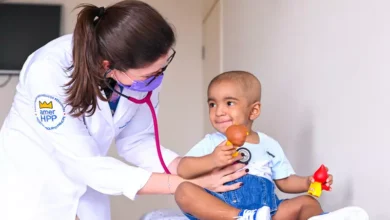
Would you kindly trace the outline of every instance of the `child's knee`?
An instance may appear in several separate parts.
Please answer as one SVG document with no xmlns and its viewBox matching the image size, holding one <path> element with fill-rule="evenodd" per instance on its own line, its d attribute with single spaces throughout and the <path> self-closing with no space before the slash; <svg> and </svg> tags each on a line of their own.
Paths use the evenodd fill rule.
<svg viewBox="0 0 390 220">
<path fill-rule="evenodd" d="M 320 214 L 322 213 L 322 209 L 320 204 L 317 199 L 313 198 L 312 196 L 306 195 L 304 196 L 302 196 L 298 199 L 302 200 L 300 202 L 300 209 L 301 211 L 312 210 L 313 214 L 315 211 L 315 214 Z"/>
<path fill-rule="evenodd" d="M 186 181 L 185 181 L 181 183 L 177 186 L 177 188 L 175 194 L 175 195 L 178 194 L 184 194 L 189 192 L 190 191 L 194 190 L 194 188 L 198 188 L 200 187 L 190 182 Z"/>
<path fill-rule="evenodd" d="M 192 193 L 198 188 L 198 186 L 190 182 L 183 182 L 178 185 L 174 195 L 176 201 L 179 206 L 185 205 L 187 203 L 191 202 Z"/>
<path fill-rule="evenodd" d="M 313 206 L 320 206 L 319 202 L 317 201 L 319 200 L 317 200 L 311 196 L 307 195 L 304 195 L 299 197 L 301 199 L 301 203 L 302 205 Z"/>
</svg>

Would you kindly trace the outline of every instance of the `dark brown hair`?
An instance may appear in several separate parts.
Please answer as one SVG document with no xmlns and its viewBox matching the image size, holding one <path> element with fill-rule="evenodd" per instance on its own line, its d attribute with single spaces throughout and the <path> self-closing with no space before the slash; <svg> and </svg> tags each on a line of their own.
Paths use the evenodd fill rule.
<svg viewBox="0 0 390 220">
<path fill-rule="evenodd" d="M 110 68 L 125 71 L 131 68 L 140 68 L 148 66 L 159 59 L 162 55 L 166 54 L 175 42 L 175 36 L 172 28 L 162 16 L 162 15 L 149 5 L 141 1 L 133 0 L 124 0 L 106 8 L 102 8 L 89 4 L 81 4 L 75 8 L 82 8 L 78 15 L 77 21 L 73 35 L 73 59 L 71 79 L 67 85 L 67 103 L 72 107 L 70 114 L 76 117 L 86 114 L 91 115 L 96 111 L 97 105 L 97 98 L 107 101 L 100 91 L 107 86 L 104 77 L 104 69 L 102 65 L 102 60 L 108 60 L 110 63 Z"/>
</svg>

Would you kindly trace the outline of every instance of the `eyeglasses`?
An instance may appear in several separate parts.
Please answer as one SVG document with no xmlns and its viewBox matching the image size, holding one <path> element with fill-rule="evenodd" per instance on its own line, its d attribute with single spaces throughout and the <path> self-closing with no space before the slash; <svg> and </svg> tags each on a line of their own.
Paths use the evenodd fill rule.
<svg viewBox="0 0 390 220">
<path fill-rule="evenodd" d="M 158 73 L 152 76 L 154 78 L 148 82 L 147 85 L 148 85 L 154 81 L 157 77 L 164 74 L 164 72 L 167 68 L 173 59 L 176 53 L 176 51 L 172 48 L 171 48 L 173 52 L 172 55 L 171 54 L 167 60 L 167 64 L 163 67 L 160 69 Z"/>
</svg>

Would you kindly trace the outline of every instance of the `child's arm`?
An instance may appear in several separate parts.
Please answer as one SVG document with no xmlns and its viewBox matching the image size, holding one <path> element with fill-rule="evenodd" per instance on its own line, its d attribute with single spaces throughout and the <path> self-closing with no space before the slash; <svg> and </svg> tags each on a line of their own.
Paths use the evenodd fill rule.
<svg viewBox="0 0 390 220">
<path fill-rule="evenodd" d="M 177 169 L 178 175 L 186 179 L 191 179 L 207 173 L 217 168 L 221 168 L 225 166 L 233 163 L 241 158 L 241 156 L 237 156 L 234 159 L 232 155 L 235 151 L 235 147 L 226 145 L 226 140 L 216 147 L 212 153 L 204 156 L 198 157 L 183 157 L 180 162 Z"/>
<path fill-rule="evenodd" d="M 296 175 L 289 161 L 279 143 L 271 138 L 271 141 L 268 140 L 268 149 L 267 153 L 272 157 L 272 162 L 273 166 L 271 167 L 272 171 L 272 177 L 275 183 L 279 190 L 286 193 L 300 193 L 304 192 L 308 190 L 310 185 L 310 177 L 305 177 Z"/>
<path fill-rule="evenodd" d="M 307 191 L 310 185 L 310 177 L 304 177 L 296 175 L 290 175 L 289 177 L 282 179 L 275 180 L 275 184 L 277 185 L 278 189 L 285 193 L 302 193 Z"/>
<path fill-rule="evenodd" d="M 283 192 L 288 193 L 302 193 L 308 191 L 309 188 L 311 183 L 315 181 L 314 180 L 312 176 L 305 177 L 294 175 L 292 175 L 288 177 L 283 179 L 275 180 L 275 183 L 279 189 Z M 333 175 L 331 174 L 327 174 L 329 175 L 326 181 L 326 184 L 329 188 L 333 183 Z"/>
<path fill-rule="evenodd" d="M 211 171 L 215 168 L 216 168 L 212 158 L 212 154 L 211 154 L 199 157 L 183 157 L 179 163 L 177 170 L 179 176 L 180 176 L 185 179 L 192 179 L 207 173 Z"/>
</svg>

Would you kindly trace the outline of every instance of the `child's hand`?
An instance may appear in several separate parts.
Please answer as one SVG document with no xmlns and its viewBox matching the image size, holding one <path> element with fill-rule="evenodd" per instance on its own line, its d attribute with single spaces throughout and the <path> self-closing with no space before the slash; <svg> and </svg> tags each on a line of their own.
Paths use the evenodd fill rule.
<svg viewBox="0 0 390 220">
<path fill-rule="evenodd" d="M 326 184 L 329 188 L 330 191 L 332 189 L 331 186 L 333 183 L 333 175 L 331 174 L 327 174 L 329 175 L 327 179 Z"/>
<path fill-rule="evenodd" d="M 326 186 L 330 187 L 329 188 L 330 191 L 332 189 L 331 186 L 333 183 L 333 175 L 328 173 L 328 177 L 326 181 Z M 311 183 L 316 181 L 314 179 L 312 175 L 311 177 L 309 177 L 310 184 Z M 329 170 L 327 169 L 329 168 L 325 167 L 327 171 Z"/>
<path fill-rule="evenodd" d="M 234 162 L 240 160 L 242 156 L 240 155 L 239 155 L 236 157 L 231 156 L 236 152 L 236 147 L 235 147 L 231 145 L 226 145 L 226 141 L 224 141 L 216 147 L 211 155 L 211 157 L 216 168 L 220 168 L 233 163 Z"/>
</svg>

